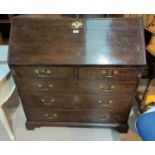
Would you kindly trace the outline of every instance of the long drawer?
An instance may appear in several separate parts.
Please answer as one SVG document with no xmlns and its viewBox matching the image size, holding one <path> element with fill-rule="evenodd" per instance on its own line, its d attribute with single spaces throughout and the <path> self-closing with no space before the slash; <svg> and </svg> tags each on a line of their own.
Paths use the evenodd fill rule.
<svg viewBox="0 0 155 155">
<path fill-rule="evenodd" d="M 82 95 L 74 94 L 66 95 L 60 94 L 40 93 L 20 93 L 21 99 L 24 106 L 25 107 L 33 108 L 40 107 L 44 107 L 52 109 L 93 109 L 100 110 L 113 109 L 118 110 L 123 109 L 121 110 L 129 109 L 132 105 L 131 106 L 132 100 L 132 95 L 130 94 L 117 94 L 99 96 L 95 95 Z"/>
<path fill-rule="evenodd" d="M 33 67 L 29 67 L 21 66 L 23 67 L 17 66 L 19 67 L 13 67 L 11 68 L 14 76 L 14 78 L 20 79 L 21 77 L 22 79 L 29 78 L 37 78 L 42 79 L 51 78 L 55 79 L 56 78 L 61 79 L 65 78 L 74 79 L 75 75 L 75 71 L 74 67 L 43 67 L 45 66 L 39 67 L 40 66 Z"/>
<path fill-rule="evenodd" d="M 66 110 L 68 111 L 62 110 L 55 110 L 55 111 L 43 108 L 39 109 L 40 108 L 35 109 L 31 109 L 25 108 L 25 112 L 29 121 L 41 121 L 58 122 L 85 122 L 90 123 L 88 122 L 101 123 L 127 123 L 124 121 L 126 121 L 128 117 L 129 111 L 120 112 L 108 111 L 91 111 L 85 110 L 81 111 L 75 110 Z"/>
<path fill-rule="evenodd" d="M 98 68 L 94 67 L 82 67 L 78 69 L 78 78 L 83 80 L 87 79 L 85 80 L 97 80 L 110 79 L 114 79 L 120 81 L 125 81 L 130 82 L 134 81 L 138 78 L 139 74 L 139 70 L 135 68 L 110 68 L 102 67 Z"/>
<path fill-rule="evenodd" d="M 110 80 L 94 81 L 89 81 L 71 80 L 38 80 L 30 79 L 27 79 L 23 80 L 16 80 L 16 83 L 20 91 L 39 92 L 61 93 L 68 93 L 93 94 L 101 94 L 103 95 L 108 93 L 108 94 L 113 92 L 126 93 L 133 93 L 136 87 L 136 83 L 128 83 L 118 82 L 114 80 Z"/>
</svg>

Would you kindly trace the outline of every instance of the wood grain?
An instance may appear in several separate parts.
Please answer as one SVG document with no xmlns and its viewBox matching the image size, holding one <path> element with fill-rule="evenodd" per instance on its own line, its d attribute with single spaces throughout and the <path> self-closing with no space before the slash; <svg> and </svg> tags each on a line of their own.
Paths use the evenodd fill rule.
<svg viewBox="0 0 155 155">
<path fill-rule="evenodd" d="M 29 15 L 23 15 L 15 18 L 12 24 L 9 53 L 9 64 L 19 93 L 27 119 L 26 124 L 27 129 L 32 129 L 43 126 L 69 126 L 92 127 L 111 127 L 116 129 L 121 132 L 128 132 L 128 127 L 127 122 L 140 77 L 146 63 L 145 56 L 143 29 L 142 19 L 137 18 L 127 19 L 81 18 L 69 18 L 58 15 L 54 17 L 42 15 L 41 16 Z"/>
<path fill-rule="evenodd" d="M 30 65 L 35 64 L 70 64 L 107 65 L 142 65 L 146 63 L 145 56 L 145 52 L 143 34 L 143 24 L 141 18 L 125 19 L 118 18 L 114 19 L 106 19 L 102 18 L 98 19 L 83 19 L 65 18 L 61 19 L 53 18 L 30 18 L 26 16 L 22 18 L 15 18 L 12 25 L 10 41 L 10 51 L 9 64 L 22 64 L 20 65 L 28 64 Z M 83 28 L 79 30 L 79 33 L 73 33 L 74 28 L 72 27 L 72 23 L 75 21 L 81 22 L 83 24 Z"/>
</svg>

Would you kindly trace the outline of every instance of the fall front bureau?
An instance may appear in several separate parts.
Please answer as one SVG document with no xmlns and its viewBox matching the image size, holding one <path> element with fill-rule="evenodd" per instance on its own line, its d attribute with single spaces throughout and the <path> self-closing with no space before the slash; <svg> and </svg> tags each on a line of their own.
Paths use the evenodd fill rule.
<svg viewBox="0 0 155 155">
<path fill-rule="evenodd" d="M 143 26 L 142 20 L 138 18 L 129 19 L 77 18 L 62 18 L 27 16 L 22 15 L 14 19 L 11 30 L 11 34 L 9 48 L 9 63 L 18 91 L 24 110 L 27 119 L 26 124 L 27 129 L 32 129 L 43 126 L 59 126 L 110 127 L 125 133 L 128 129 L 128 119 L 132 106 L 139 80 L 146 62 L 144 45 Z"/>
</svg>

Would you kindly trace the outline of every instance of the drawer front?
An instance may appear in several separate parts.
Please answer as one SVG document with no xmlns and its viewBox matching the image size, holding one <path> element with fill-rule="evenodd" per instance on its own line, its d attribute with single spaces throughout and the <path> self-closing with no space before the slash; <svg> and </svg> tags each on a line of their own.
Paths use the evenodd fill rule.
<svg viewBox="0 0 155 155">
<path fill-rule="evenodd" d="M 125 68 L 106 68 L 102 67 L 104 68 L 79 68 L 78 73 L 78 78 L 81 79 L 97 80 L 110 79 L 115 79 L 121 81 L 134 81 L 138 78 L 136 77 L 141 75 L 137 74 L 139 73 L 138 69 L 130 68 L 131 69 Z"/>
<path fill-rule="evenodd" d="M 26 78 L 69 78 L 74 79 L 74 76 L 75 72 L 74 67 L 14 67 L 13 69 L 12 67 L 13 74 L 15 78 L 23 78 L 21 79 Z"/>
<path fill-rule="evenodd" d="M 58 109 L 63 109 L 68 108 L 66 109 L 71 108 L 69 109 L 75 108 L 75 109 L 79 107 L 77 107 L 78 105 L 76 101 L 75 103 L 75 96 L 73 95 L 54 94 L 46 93 L 42 92 L 44 93 L 37 93 L 33 92 L 31 93 L 20 93 L 20 95 L 22 102 L 25 108 L 26 107 L 42 107 Z"/>
<path fill-rule="evenodd" d="M 25 107 L 25 112 L 28 120 L 31 121 L 41 121 L 58 122 L 85 122 L 90 123 L 88 122 L 95 123 L 125 123 L 126 119 L 127 120 L 129 112 L 122 112 L 104 111 L 79 111 L 75 110 L 69 111 L 65 110 L 67 111 L 55 111 L 47 109 L 42 109 L 44 108 L 38 109 L 40 108 L 34 109 L 26 109 Z"/>
<path fill-rule="evenodd" d="M 132 95 L 128 94 L 120 94 L 122 93 L 118 94 L 116 93 L 115 95 L 114 93 L 110 95 L 76 95 L 75 97 L 76 101 L 78 104 L 80 109 L 87 109 L 102 110 L 100 109 L 104 110 L 108 110 L 106 109 L 112 110 L 116 110 L 116 111 L 129 109 L 131 108 L 132 100 Z"/>
<path fill-rule="evenodd" d="M 110 80 L 103 80 L 101 81 L 80 81 L 78 84 L 77 90 L 82 93 L 87 94 L 88 94 L 105 95 L 113 93 L 133 93 L 135 91 L 136 85 L 135 83 L 127 83 L 117 82 L 112 80 L 108 81 Z"/>
<path fill-rule="evenodd" d="M 44 93 L 42 92 L 55 93 L 70 93 L 74 92 L 75 85 L 74 83 L 69 81 L 70 80 L 45 80 L 47 79 L 41 80 L 32 79 L 26 80 L 28 79 L 24 80 L 21 80 L 17 79 L 15 80 L 18 90 L 22 92 L 24 91 L 25 92 L 40 92 Z"/>
<path fill-rule="evenodd" d="M 132 93 L 134 92 L 136 87 L 136 83 L 128 83 L 116 82 L 112 80 L 92 81 L 87 81 L 69 80 L 37 80 L 31 79 L 29 80 L 15 80 L 19 91 L 34 91 L 41 92 L 60 93 L 64 93 L 64 94 L 68 93 L 91 94 L 100 94 L 104 95 L 104 93 L 106 94 L 119 92 L 120 93 Z"/>
<path fill-rule="evenodd" d="M 94 109 L 98 110 L 103 109 L 113 109 L 118 110 L 123 109 L 121 110 L 130 109 L 132 105 L 132 95 L 128 94 L 116 94 L 100 96 L 92 95 L 76 95 L 78 94 L 68 95 L 53 94 L 45 93 L 21 93 L 21 99 L 24 106 L 25 107 L 29 107 L 33 108 L 40 107 L 48 107 L 54 109 Z"/>
</svg>

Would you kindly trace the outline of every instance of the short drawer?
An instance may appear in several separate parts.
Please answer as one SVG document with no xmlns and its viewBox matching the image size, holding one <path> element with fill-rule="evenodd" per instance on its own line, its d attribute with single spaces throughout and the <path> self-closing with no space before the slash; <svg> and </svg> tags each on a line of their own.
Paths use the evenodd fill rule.
<svg viewBox="0 0 155 155">
<path fill-rule="evenodd" d="M 132 68 L 103 68 L 105 67 L 99 68 L 91 68 L 87 67 L 87 68 L 82 67 L 84 68 L 79 68 L 78 73 L 78 78 L 81 79 L 87 80 L 87 79 L 89 80 L 93 80 L 97 79 L 95 80 L 111 79 L 115 79 L 121 81 L 134 81 L 136 80 L 139 75 L 140 77 L 138 69 Z"/>
<path fill-rule="evenodd" d="M 73 80 L 61 80 L 41 79 L 37 80 L 39 79 L 16 79 L 15 82 L 19 91 L 24 92 L 31 92 L 29 93 L 33 92 L 37 93 L 39 92 L 44 93 L 44 92 L 52 94 L 52 93 L 56 93 L 57 94 L 62 93 L 66 94 L 67 93 L 71 93 L 75 91 L 75 86 L 76 86 L 74 82 L 71 81 Z"/>
<path fill-rule="evenodd" d="M 74 110 L 70 111 L 68 110 L 64 111 L 64 110 L 59 111 L 57 110 L 55 111 L 47 109 L 39 108 L 35 109 L 25 109 L 25 112 L 28 120 L 31 121 L 40 121 L 57 122 L 76 122 L 97 123 L 125 123 L 128 117 L 128 113 L 130 112 L 123 112 L 105 111 L 84 111 L 86 110 L 80 111 Z"/>
<path fill-rule="evenodd" d="M 136 83 L 129 83 L 117 82 L 112 80 L 108 81 L 109 80 L 95 81 L 87 81 L 69 80 L 37 80 L 31 79 L 27 80 L 21 79 L 23 80 L 15 80 L 17 87 L 19 91 L 40 92 L 59 93 L 63 93 L 65 94 L 70 93 L 89 94 L 100 94 L 105 95 L 103 94 L 118 93 L 132 93 L 134 92 L 136 87 Z"/>
<path fill-rule="evenodd" d="M 98 110 L 103 109 L 101 110 L 111 109 L 118 110 L 123 109 L 121 110 L 130 109 L 132 105 L 132 100 L 133 96 L 130 94 L 123 94 L 119 93 L 108 95 L 100 95 L 102 96 L 94 95 L 87 95 L 69 94 L 71 95 L 65 94 L 67 95 L 60 94 L 40 93 L 36 93 L 33 92 L 29 93 L 20 93 L 20 96 L 24 107 L 34 108 L 41 107 L 48 107 L 54 109 L 85 109 Z"/>
<path fill-rule="evenodd" d="M 16 67 L 11 68 L 11 69 L 13 73 L 14 78 L 69 78 L 73 79 L 74 77 L 75 72 L 74 67 L 18 67 L 20 66 Z"/>
</svg>

